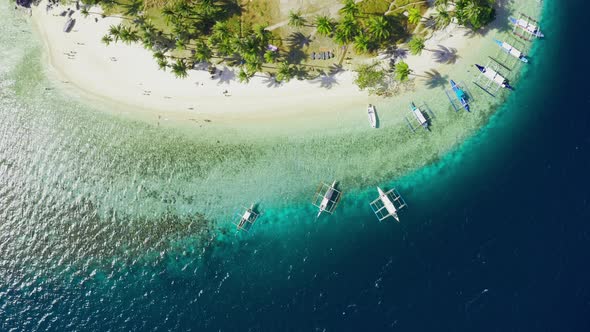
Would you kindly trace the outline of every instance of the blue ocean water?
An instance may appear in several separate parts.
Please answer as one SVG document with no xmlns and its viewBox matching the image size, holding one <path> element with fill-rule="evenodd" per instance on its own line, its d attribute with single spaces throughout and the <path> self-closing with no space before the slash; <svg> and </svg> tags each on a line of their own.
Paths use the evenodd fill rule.
<svg viewBox="0 0 590 332">
<path fill-rule="evenodd" d="M 590 323 L 589 252 L 590 195 L 587 188 L 589 181 L 590 120 L 587 69 L 582 66 L 585 53 L 571 50 L 583 38 L 588 24 L 584 17 L 590 6 L 582 1 L 547 1 L 543 23 L 548 38 L 537 44 L 533 59 L 512 96 L 483 131 L 437 163 L 398 180 L 410 206 L 402 216 L 403 223 L 377 223 L 362 199 L 345 201 L 332 218 L 324 218 L 313 224 L 297 214 L 297 206 L 267 217 L 290 225 L 270 224 L 246 236 L 228 235 L 204 249 L 188 240 L 179 240 L 171 249 L 162 251 L 157 259 L 127 257 L 106 262 L 61 262 L 47 274 L 39 273 L 38 260 L 18 259 L 27 266 L 16 267 L 0 256 L 0 330 L 30 331 L 111 330 L 276 331 L 438 330 L 443 331 L 589 331 Z M 21 243 L 48 241 L 31 231 Z M 39 257 L 57 248 L 39 245 Z M 2 234 L 1 243 L 14 243 L 10 234 Z M 74 250 L 91 251 L 74 240 Z"/>
</svg>

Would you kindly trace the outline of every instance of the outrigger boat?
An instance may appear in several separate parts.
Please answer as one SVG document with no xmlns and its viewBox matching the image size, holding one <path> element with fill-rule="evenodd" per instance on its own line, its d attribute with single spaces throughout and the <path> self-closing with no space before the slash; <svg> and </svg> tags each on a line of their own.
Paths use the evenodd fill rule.
<svg viewBox="0 0 590 332">
<path fill-rule="evenodd" d="M 498 45 L 507 53 L 525 63 L 528 63 L 528 60 L 526 56 L 521 52 L 517 49 L 515 48 L 511 45 L 505 42 L 495 39 L 494 38 L 494 42 Z"/>
<path fill-rule="evenodd" d="M 466 92 L 463 86 L 458 84 L 454 81 L 450 79 L 451 91 L 445 90 L 445 92 L 451 103 L 456 112 L 459 108 L 455 103 L 450 93 L 453 93 L 458 101 L 460 102 L 461 107 L 465 109 L 466 111 L 470 112 L 470 107 L 469 102 L 470 96 Z"/>
<path fill-rule="evenodd" d="M 514 32 L 517 35 L 522 38 L 529 40 L 530 39 L 515 32 L 518 27 L 533 37 L 542 38 L 544 37 L 544 34 L 540 31 L 539 27 L 539 23 L 535 20 L 521 13 L 519 18 L 509 17 L 510 22 L 515 25 Z"/>
<path fill-rule="evenodd" d="M 377 123 L 376 116 L 376 111 L 374 106 L 375 105 L 369 104 L 368 109 L 368 116 L 369 122 L 372 128 L 376 128 Z"/>
<path fill-rule="evenodd" d="M 236 222 L 235 223 L 237 227 L 238 230 L 242 230 L 248 232 L 260 215 L 254 211 L 255 207 L 255 204 L 252 204 L 250 207 L 245 210 L 242 214 L 236 213 L 239 217 L 240 219 Z"/>
<path fill-rule="evenodd" d="M 377 189 L 379 196 L 377 199 L 370 203 L 371 208 L 379 220 L 379 221 L 383 221 L 389 217 L 392 217 L 399 222 L 400 222 L 398 214 L 399 210 L 407 206 L 407 205 L 401 196 L 396 190 L 395 188 L 385 192 L 378 186 Z"/>
<path fill-rule="evenodd" d="M 429 124 L 429 119 L 425 113 L 424 111 L 423 111 L 412 102 L 410 104 L 410 111 L 415 119 L 418 123 L 421 126 L 425 129 L 429 131 L 429 127 L 430 123 Z M 406 116 L 406 121 L 410 129 L 414 132 L 415 132 L 415 130 L 410 121 Z"/>
<path fill-rule="evenodd" d="M 333 181 L 332 185 L 328 185 L 322 182 L 318 188 L 314 196 L 312 203 L 315 206 L 319 208 L 317 216 L 318 218 L 324 212 L 331 214 L 333 213 L 341 198 L 342 193 L 338 190 L 336 188 L 337 181 Z"/>
<path fill-rule="evenodd" d="M 498 86 L 506 89 L 513 90 L 513 87 L 510 85 L 508 80 L 497 72 L 497 71 L 487 66 L 486 67 L 476 64 L 475 65 L 478 69 L 483 75 L 484 76 L 492 82 L 496 83 Z"/>
</svg>

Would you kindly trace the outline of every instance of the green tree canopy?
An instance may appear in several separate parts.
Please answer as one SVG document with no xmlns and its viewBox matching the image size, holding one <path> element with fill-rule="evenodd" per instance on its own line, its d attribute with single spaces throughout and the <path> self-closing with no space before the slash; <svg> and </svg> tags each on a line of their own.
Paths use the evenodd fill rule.
<svg viewBox="0 0 590 332">
<path fill-rule="evenodd" d="M 410 74 L 411 74 L 412 70 L 410 69 L 408 64 L 402 61 L 395 65 L 395 71 L 396 79 L 401 82 L 404 82 L 408 80 Z"/>
<path fill-rule="evenodd" d="M 188 76 L 186 63 L 181 59 L 177 59 L 177 60 L 172 66 L 172 71 L 174 75 L 178 78 L 185 78 Z"/>
<path fill-rule="evenodd" d="M 418 36 L 414 36 L 408 43 L 408 46 L 411 54 L 415 55 L 419 55 L 425 47 L 425 41 L 423 37 Z"/>
<path fill-rule="evenodd" d="M 389 24 L 385 17 L 381 16 L 371 17 L 368 23 L 368 31 L 377 42 L 380 42 L 390 37 Z"/>
<path fill-rule="evenodd" d="M 302 16 L 301 11 L 297 10 L 299 11 L 290 11 L 289 14 L 289 20 L 288 24 L 291 26 L 295 27 L 299 27 L 303 26 L 306 22 L 306 19 Z"/>
<path fill-rule="evenodd" d="M 321 35 L 328 36 L 332 34 L 334 30 L 334 22 L 327 16 L 318 16 L 315 21 L 316 23 L 317 32 Z"/>
<path fill-rule="evenodd" d="M 419 24 L 422 18 L 422 16 L 420 10 L 417 8 L 410 8 L 408 11 L 408 22 L 415 25 Z"/>
<path fill-rule="evenodd" d="M 362 90 L 368 89 L 375 90 L 381 89 L 384 85 L 385 74 L 383 70 L 379 70 L 377 62 L 372 64 L 363 64 L 356 68 L 357 75 L 354 82 L 358 87 Z"/>
</svg>

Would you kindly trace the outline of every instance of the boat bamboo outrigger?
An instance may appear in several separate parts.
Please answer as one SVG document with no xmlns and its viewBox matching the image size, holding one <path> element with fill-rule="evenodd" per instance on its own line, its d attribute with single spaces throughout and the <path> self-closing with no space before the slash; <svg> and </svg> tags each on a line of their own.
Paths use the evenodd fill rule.
<svg viewBox="0 0 590 332">
<path fill-rule="evenodd" d="M 543 38 L 544 36 L 539 27 L 539 23 L 535 20 L 528 16 L 521 13 L 518 19 L 513 17 L 509 17 L 510 22 L 515 25 L 513 30 L 514 34 L 524 39 L 529 41 L 533 38 Z M 524 35 L 519 33 L 520 30 L 525 33 Z"/>
<path fill-rule="evenodd" d="M 426 130 L 430 131 L 430 121 L 433 116 L 432 112 L 424 105 L 417 107 L 412 101 L 410 104 L 410 111 L 413 117 L 418 124 Z M 409 120 L 408 117 L 405 117 L 406 122 L 411 131 L 415 132 L 416 128 L 412 125 L 412 121 Z"/>
<path fill-rule="evenodd" d="M 330 185 L 323 182 L 320 184 L 313 198 L 312 204 L 319 209 L 317 216 L 318 217 L 324 212 L 331 214 L 333 213 L 341 199 L 342 195 L 341 191 L 337 190 L 336 187 L 337 181 L 335 181 Z"/>
<path fill-rule="evenodd" d="M 259 217 L 259 213 L 255 213 L 255 204 L 251 204 L 250 208 L 246 208 L 244 212 L 236 212 L 237 221 L 233 223 L 237 226 L 237 229 L 248 232 L 253 225 Z"/>
<path fill-rule="evenodd" d="M 369 204 L 379 221 L 382 221 L 390 217 L 392 217 L 399 222 L 400 221 L 398 213 L 401 209 L 407 206 L 406 202 L 404 200 L 394 187 L 393 189 L 386 192 L 384 192 L 381 188 L 377 187 L 377 190 L 380 196 Z"/>
<path fill-rule="evenodd" d="M 461 108 L 463 108 L 470 113 L 470 107 L 469 103 L 470 103 L 472 99 L 471 94 L 469 94 L 464 83 L 459 84 L 452 80 L 450 82 L 451 88 L 444 91 L 456 112 Z"/>
<path fill-rule="evenodd" d="M 505 42 L 495 39 L 494 38 L 494 42 L 502 48 L 505 52 L 514 57 L 525 63 L 528 63 L 528 60 L 526 56 L 520 51 L 511 45 Z"/>
<path fill-rule="evenodd" d="M 509 90 L 513 90 L 513 87 L 509 83 L 508 79 L 507 79 L 499 73 L 497 68 L 493 68 L 493 66 L 489 63 L 485 66 L 475 64 L 480 73 L 476 78 L 475 84 L 482 89 L 491 95 L 494 96 L 490 91 L 497 92 L 500 88 L 504 88 Z M 494 87 L 492 90 L 492 85 Z"/>
<path fill-rule="evenodd" d="M 375 106 L 371 104 L 369 104 L 368 107 L 368 116 L 369 122 L 372 128 L 376 128 L 377 124 L 376 111 Z"/>
</svg>

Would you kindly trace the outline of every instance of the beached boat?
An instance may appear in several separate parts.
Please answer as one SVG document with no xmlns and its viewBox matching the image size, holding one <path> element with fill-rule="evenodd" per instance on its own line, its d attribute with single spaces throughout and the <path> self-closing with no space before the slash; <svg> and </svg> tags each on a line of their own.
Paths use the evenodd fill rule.
<svg viewBox="0 0 590 332">
<path fill-rule="evenodd" d="M 73 27 L 75 23 L 75 19 L 69 17 L 64 26 L 63 32 L 69 33 Z"/>
<path fill-rule="evenodd" d="M 317 216 L 318 217 L 324 212 L 331 214 L 333 213 L 340 200 L 341 196 L 341 192 L 338 190 L 336 188 L 337 181 L 332 181 L 334 182 L 330 185 L 322 182 L 318 188 L 311 203 L 319 209 Z"/>
<path fill-rule="evenodd" d="M 469 97 L 462 86 L 461 86 L 451 79 L 450 82 L 452 93 L 454 93 L 456 98 L 459 102 L 462 108 L 463 108 L 470 113 Z M 452 105 L 455 109 L 457 112 L 458 108 L 453 99 L 450 95 L 449 92 L 445 91 Z"/>
<path fill-rule="evenodd" d="M 398 214 L 399 210 L 407 206 L 407 205 L 401 196 L 396 190 L 395 188 L 385 192 L 378 186 L 377 189 L 379 196 L 377 199 L 370 203 L 371 208 L 379 220 L 382 221 L 392 216 L 396 221 L 400 221 Z"/>
<path fill-rule="evenodd" d="M 475 65 L 482 74 L 485 77 L 492 82 L 498 85 L 499 87 L 511 90 L 514 88 L 510 85 L 508 80 L 497 72 L 497 71 L 493 69 L 488 66 L 483 66 L 476 64 Z"/>
<path fill-rule="evenodd" d="M 532 37 L 543 38 L 544 36 L 540 29 L 537 21 L 523 14 L 521 14 L 519 18 L 509 17 L 510 22 L 515 25 L 515 33 L 517 28 L 519 28 Z M 523 38 L 525 38 L 523 35 L 516 34 Z"/>
<path fill-rule="evenodd" d="M 511 45 L 505 42 L 495 39 L 494 38 L 494 42 L 498 45 L 507 53 L 525 63 L 528 63 L 528 60 L 526 56 L 520 51 Z"/>
<path fill-rule="evenodd" d="M 376 116 L 376 112 L 375 107 L 371 104 L 369 104 L 368 109 L 368 116 L 369 122 L 372 128 L 376 128 L 377 123 Z"/>
<path fill-rule="evenodd" d="M 410 107 L 411 110 L 414 116 L 418 122 L 423 128 L 428 130 L 429 128 L 429 123 L 423 112 L 419 108 L 415 106 L 414 102 L 411 102 Z"/>
</svg>

